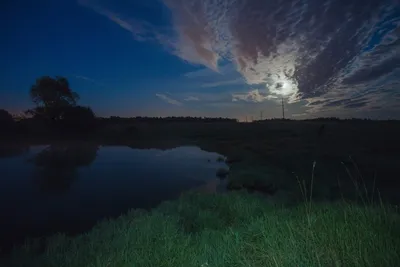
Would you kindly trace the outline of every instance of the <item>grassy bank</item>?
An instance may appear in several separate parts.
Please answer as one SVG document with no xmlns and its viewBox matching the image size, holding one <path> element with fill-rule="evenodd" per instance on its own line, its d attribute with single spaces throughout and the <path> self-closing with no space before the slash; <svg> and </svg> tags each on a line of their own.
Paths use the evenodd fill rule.
<svg viewBox="0 0 400 267">
<path fill-rule="evenodd" d="M 400 218 L 398 213 L 391 208 L 383 206 L 367 207 L 343 202 L 333 203 L 303 204 L 289 207 L 277 206 L 269 199 L 259 195 L 240 192 L 231 192 L 226 194 L 212 194 L 208 195 L 190 194 L 183 195 L 179 200 L 164 203 L 150 212 L 140 211 L 132 211 L 114 220 L 104 221 L 95 226 L 89 233 L 74 237 L 56 235 L 43 242 L 32 242 L 14 252 L 13 261 L 9 266 L 71 267 L 152 266 L 190 267 L 211 266 L 308 266 L 396 266 L 400 260 Z"/>
<path fill-rule="evenodd" d="M 398 212 L 392 208 L 378 204 L 374 206 L 359 205 L 341 201 L 331 202 L 342 197 L 364 200 L 375 194 L 399 204 L 398 196 L 399 180 L 392 175 L 399 172 L 398 138 L 400 131 L 399 123 L 368 122 L 356 124 L 342 123 L 326 123 L 326 134 L 322 137 L 315 137 L 321 123 L 305 122 L 272 122 L 263 124 L 179 124 L 166 126 L 157 124 L 137 126 L 137 132 L 117 139 L 113 137 L 97 138 L 99 143 L 107 145 L 123 144 L 136 148 L 170 148 L 182 145 L 197 145 L 204 149 L 225 155 L 230 168 L 226 181 L 232 189 L 253 188 L 274 192 L 273 197 L 267 198 L 254 194 L 235 192 L 219 195 L 206 195 L 186 194 L 178 200 L 164 203 L 150 212 L 132 211 L 116 219 L 99 223 L 89 233 L 74 237 L 59 235 L 43 240 L 32 242 L 16 250 L 12 262 L 4 266 L 22 266 L 59 267 L 164 266 L 183 267 L 200 266 L 308 266 L 397 266 L 400 261 L 400 220 Z M 301 189 L 313 187 L 313 203 L 295 204 L 307 194 L 299 190 L 299 180 Z M 294 200 L 288 206 L 274 205 L 282 202 L 279 198 Z M 316 167 L 311 164 L 317 162 Z"/>
</svg>

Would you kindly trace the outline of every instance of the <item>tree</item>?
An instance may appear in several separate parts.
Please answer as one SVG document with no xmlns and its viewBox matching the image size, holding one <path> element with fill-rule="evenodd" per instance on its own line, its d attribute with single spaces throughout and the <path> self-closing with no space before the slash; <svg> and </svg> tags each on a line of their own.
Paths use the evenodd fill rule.
<svg viewBox="0 0 400 267">
<path fill-rule="evenodd" d="M 14 126 L 15 126 L 15 122 L 11 114 L 5 110 L 4 109 L 0 109 L 0 127 L 2 130 L 0 133 L 1 134 L 3 133 L 12 131 Z"/>
<path fill-rule="evenodd" d="M 74 107 L 70 107 L 66 109 L 63 115 L 63 119 L 62 121 L 64 126 L 68 129 L 73 129 L 77 131 L 80 130 L 89 130 L 89 131 L 94 129 L 96 125 L 96 118 L 94 113 L 90 107 L 76 106 Z"/>
<path fill-rule="evenodd" d="M 14 123 L 14 120 L 11 114 L 5 110 L 4 109 L 0 109 L 0 121 L 1 125 L 6 124 L 10 124 Z"/>
<path fill-rule="evenodd" d="M 34 115 L 39 115 L 51 120 L 56 121 L 61 119 L 63 114 L 68 107 L 74 107 L 79 99 L 79 95 L 71 90 L 68 80 L 66 78 L 59 76 L 53 78 L 49 76 L 44 76 L 38 79 L 37 79 L 35 84 L 31 86 L 30 91 L 30 96 L 32 100 L 36 105 L 36 109 L 30 111 Z"/>
</svg>

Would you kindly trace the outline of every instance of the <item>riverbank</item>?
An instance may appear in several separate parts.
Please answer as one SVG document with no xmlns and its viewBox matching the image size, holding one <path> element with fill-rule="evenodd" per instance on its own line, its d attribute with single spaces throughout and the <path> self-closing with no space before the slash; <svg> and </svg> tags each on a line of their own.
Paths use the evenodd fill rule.
<svg viewBox="0 0 400 267">
<path fill-rule="evenodd" d="M 346 202 L 326 203 L 307 203 L 291 206 L 275 205 L 271 198 L 241 191 L 222 194 L 186 194 L 176 201 L 165 202 L 149 212 L 137 210 L 129 212 L 116 219 L 99 222 L 90 232 L 74 237 L 55 235 L 45 240 L 32 242 L 14 251 L 12 262 L 8 266 L 84 267 L 89 266 L 105 267 L 116 266 L 169 266 L 173 267 L 226 266 L 350 266 L 395 266 L 400 260 L 400 215 L 390 206 L 362 206 Z"/>
<path fill-rule="evenodd" d="M 400 133 L 399 123 L 389 122 L 337 122 L 325 123 L 325 135 L 316 136 L 321 123 L 288 121 L 249 124 L 227 123 L 222 124 L 182 123 L 164 125 L 158 124 L 137 124 L 134 133 L 113 132 L 109 135 L 101 134 L 87 139 L 102 145 L 122 145 L 134 148 L 152 148 L 167 149 L 185 145 L 194 145 L 206 150 L 225 155 L 230 169 L 225 181 L 230 189 L 240 191 L 223 194 L 184 194 L 179 200 L 165 203 L 149 212 L 132 211 L 116 219 L 97 224 L 90 232 L 75 237 L 55 236 L 15 250 L 13 266 L 108 266 L 260 266 L 395 266 L 399 260 L 400 236 L 398 211 L 387 205 L 400 203 L 398 191 L 400 181 L 392 175 L 399 172 L 398 137 Z M 49 144 L 49 138 L 26 140 L 22 138 L 21 143 Z M 312 185 L 312 204 L 304 203 L 304 193 L 308 195 Z M 240 189 L 250 189 L 246 193 Z M 259 194 L 260 190 L 268 195 Z"/>
<path fill-rule="evenodd" d="M 227 178 L 227 183 L 230 189 L 239 189 L 244 188 L 260 190 L 269 193 L 283 191 L 298 194 L 298 179 L 305 182 L 309 186 L 312 171 L 315 177 L 314 190 L 314 199 L 324 201 L 358 197 L 360 192 L 355 192 L 354 182 L 366 186 L 369 196 L 378 194 L 386 202 L 400 205 L 400 196 L 398 192 L 400 185 L 400 180 L 392 175 L 400 172 L 399 157 L 400 144 L 397 139 L 400 134 L 400 123 L 395 121 L 282 121 L 281 120 L 250 123 L 212 122 L 184 122 L 154 123 L 129 121 L 112 125 L 106 125 L 93 134 L 86 136 L 58 136 L 28 135 L 9 141 L 14 144 L 20 143 L 25 146 L 78 140 L 93 142 L 99 145 L 121 145 L 133 148 L 147 148 L 167 149 L 183 146 L 197 146 L 204 150 L 225 155 L 232 171 Z M 323 124 L 324 130 L 321 135 L 319 130 Z M 316 168 L 311 167 L 316 162 Z"/>
</svg>

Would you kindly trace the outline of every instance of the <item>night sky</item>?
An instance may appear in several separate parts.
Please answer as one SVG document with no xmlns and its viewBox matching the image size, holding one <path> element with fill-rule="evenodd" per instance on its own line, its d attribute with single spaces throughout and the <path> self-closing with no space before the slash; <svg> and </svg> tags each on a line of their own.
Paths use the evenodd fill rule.
<svg viewBox="0 0 400 267">
<path fill-rule="evenodd" d="M 298 119 L 324 116 L 386 118 L 400 119 L 400 2 L 396 0 L 275 0 L 56 0 L 2 0 L 0 4 L 1 33 L 0 52 L 0 107 L 16 114 L 33 106 L 29 98 L 29 89 L 38 77 L 45 75 L 67 77 L 73 90 L 81 96 L 80 105 L 90 105 L 98 116 L 222 116 L 242 119 L 246 116 L 258 118 L 262 109 L 265 118 L 281 116 L 280 101 L 284 99 L 288 118 Z"/>
</svg>

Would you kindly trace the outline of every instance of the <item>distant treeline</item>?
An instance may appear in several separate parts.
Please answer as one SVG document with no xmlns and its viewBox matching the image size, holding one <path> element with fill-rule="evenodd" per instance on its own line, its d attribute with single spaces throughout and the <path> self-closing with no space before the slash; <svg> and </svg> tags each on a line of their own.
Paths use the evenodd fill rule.
<svg viewBox="0 0 400 267">
<path fill-rule="evenodd" d="M 233 118 L 211 117 L 174 116 L 162 117 L 147 117 L 139 116 L 128 118 L 124 118 L 116 116 L 105 118 L 98 117 L 92 109 L 88 107 L 78 105 L 79 95 L 70 88 L 68 80 L 64 77 L 58 76 L 54 77 L 44 76 L 37 79 L 29 90 L 29 95 L 34 106 L 23 113 L 25 115 L 13 116 L 5 110 L 0 109 L 0 135 L 17 136 L 17 135 L 32 136 L 46 136 L 50 135 L 60 136 L 65 135 L 70 136 L 75 134 L 88 133 L 115 133 L 116 136 L 124 132 L 129 134 L 138 132 L 138 125 L 134 124 L 143 122 L 154 123 L 189 122 L 212 123 L 235 123 L 239 121 Z M 302 121 L 320 121 L 324 122 L 333 121 L 371 121 L 371 119 L 342 119 L 335 117 L 322 117 L 318 118 L 308 119 Z M 261 123 L 269 121 L 299 121 L 295 120 L 278 118 L 254 121 L 251 123 Z"/>
<path fill-rule="evenodd" d="M 267 119 L 254 121 L 254 122 L 281 121 L 376 121 L 378 120 L 373 120 L 369 118 L 348 118 L 328 117 L 317 117 L 319 118 L 301 119 L 302 120 L 294 119 L 273 118 Z M 381 119 L 378 121 L 398 121 L 400 120 L 390 119 Z"/>
<path fill-rule="evenodd" d="M 337 117 L 317 117 L 319 118 L 305 119 L 303 120 L 306 121 L 371 121 L 371 119 L 367 118 L 353 118 L 341 119 Z"/>
<path fill-rule="evenodd" d="M 116 116 L 112 116 L 108 118 L 100 118 L 101 120 L 106 121 L 108 120 L 114 122 L 235 122 L 239 121 L 236 119 L 228 118 L 216 117 L 218 118 L 210 117 L 200 117 L 180 116 L 158 117 L 144 117 L 140 116 L 128 118 L 125 118 Z"/>
</svg>

